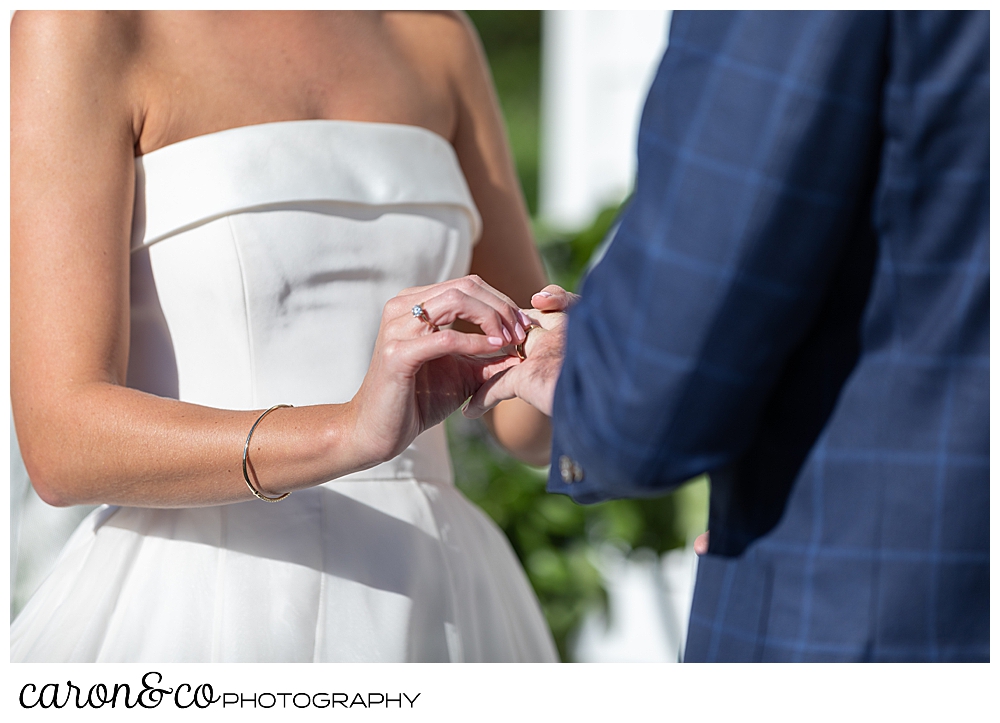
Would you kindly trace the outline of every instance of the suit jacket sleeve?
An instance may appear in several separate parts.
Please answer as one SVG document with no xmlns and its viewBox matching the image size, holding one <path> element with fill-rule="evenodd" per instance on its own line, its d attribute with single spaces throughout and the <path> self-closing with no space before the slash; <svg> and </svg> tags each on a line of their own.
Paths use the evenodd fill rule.
<svg viewBox="0 0 1000 723">
<path fill-rule="evenodd" d="M 608 253 L 583 285 L 583 299 L 570 313 L 565 361 L 554 399 L 553 463 L 548 490 L 566 493 L 581 502 L 661 493 L 696 475 L 730 465 L 746 452 L 782 370 L 813 324 L 849 240 L 870 231 L 870 202 L 880 146 L 879 106 L 885 67 L 885 17 L 877 13 L 677 13 L 674 17 L 669 45 L 646 101 L 639 133 L 637 187 Z"/>
</svg>

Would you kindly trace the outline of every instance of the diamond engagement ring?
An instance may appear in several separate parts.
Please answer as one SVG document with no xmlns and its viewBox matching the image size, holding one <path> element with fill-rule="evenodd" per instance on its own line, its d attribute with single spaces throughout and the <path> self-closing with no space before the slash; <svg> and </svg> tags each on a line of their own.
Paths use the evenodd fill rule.
<svg viewBox="0 0 1000 723">
<path fill-rule="evenodd" d="M 439 327 L 432 322 L 421 304 L 419 304 L 412 307 L 411 312 L 413 316 L 427 325 L 433 333 L 439 331 Z"/>
</svg>

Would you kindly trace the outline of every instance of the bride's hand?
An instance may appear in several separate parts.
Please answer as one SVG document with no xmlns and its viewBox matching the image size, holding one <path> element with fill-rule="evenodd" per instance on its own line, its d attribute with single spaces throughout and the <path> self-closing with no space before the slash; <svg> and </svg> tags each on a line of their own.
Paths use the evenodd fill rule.
<svg viewBox="0 0 1000 723">
<path fill-rule="evenodd" d="M 374 464 L 390 459 L 407 447 L 418 434 L 442 421 L 474 393 L 485 380 L 518 361 L 502 354 L 501 348 L 525 336 L 517 305 L 474 275 L 462 278 L 430 286 L 407 289 L 385 304 L 371 364 L 361 387 L 351 403 L 357 445 Z M 479 326 L 485 334 L 465 333 L 442 327 L 461 318 Z M 426 321 L 413 314 L 417 305 L 426 313 Z"/>
</svg>

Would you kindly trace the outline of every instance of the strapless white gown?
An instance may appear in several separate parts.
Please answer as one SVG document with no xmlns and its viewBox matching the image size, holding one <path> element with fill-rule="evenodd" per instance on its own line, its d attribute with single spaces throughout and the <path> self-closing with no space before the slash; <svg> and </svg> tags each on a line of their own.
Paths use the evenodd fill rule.
<svg viewBox="0 0 1000 723">
<path fill-rule="evenodd" d="M 555 649 L 533 592 L 509 545 L 497 527 L 454 488 L 444 430 L 440 425 L 424 433 L 400 456 L 380 466 L 295 493 L 277 505 L 256 501 L 198 509 L 166 510 L 103 506 L 87 518 L 68 541 L 53 569 L 10 628 L 12 661 L 556 661 Z M 131 386 L 202 405 L 231 409 L 346 402 L 353 397 L 367 371 L 384 303 L 404 287 L 435 283 L 466 274 L 481 222 L 450 143 L 428 130 L 409 126 L 333 121 L 265 123 L 192 138 L 137 158 L 136 210 L 133 232 Z"/>
</svg>

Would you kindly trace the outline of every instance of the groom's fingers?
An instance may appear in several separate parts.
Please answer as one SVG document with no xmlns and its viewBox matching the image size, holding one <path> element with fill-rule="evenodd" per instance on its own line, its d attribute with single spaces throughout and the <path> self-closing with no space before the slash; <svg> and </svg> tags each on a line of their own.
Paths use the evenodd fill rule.
<svg viewBox="0 0 1000 723">
<path fill-rule="evenodd" d="M 479 384 L 485 383 L 498 374 L 512 367 L 518 366 L 522 361 L 516 356 L 506 355 L 500 356 L 481 356 L 468 360 L 474 363 L 475 369 L 478 376 Z"/>
<path fill-rule="evenodd" d="M 533 296 L 531 302 L 534 308 L 542 311 L 553 312 L 565 311 L 579 300 L 579 296 L 565 290 L 561 287 L 553 284 L 545 287 Z"/>
<path fill-rule="evenodd" d="M 515 366 L 504 370 L 488 379 L 471 398 L 463 410 L 463 415 L 468 418 L 473 419 L 481 417 L 500 402 L 515 397 L 514 382 L 519 367 Z"/>
</svg>

